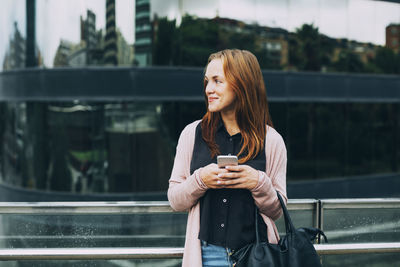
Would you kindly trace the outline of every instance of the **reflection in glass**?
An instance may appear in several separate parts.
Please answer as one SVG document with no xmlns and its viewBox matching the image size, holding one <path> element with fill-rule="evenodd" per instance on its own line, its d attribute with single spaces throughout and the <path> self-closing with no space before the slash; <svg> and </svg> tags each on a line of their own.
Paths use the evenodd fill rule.
<svg viewBox="0 0 400 267">
<path fill-rule="evenodd" d="M 178 65 L 195 66 L 204 66 L 209 54 L 217 50 L 234 47 L 252 51 L 259 59 L 262 69 L 313 71 L 386 73 L 399 73 L 397 65 L 399 60 L 400 4 L 382 1 L 353 1 L 342 0 L 333 2 L 328 0 L 280 1 L 275 0 L 257 1 L 244 0 L 228 1 L 224 0 L 199 2 L 194 0 L 171 1 L 149 0 L 134 1 L 126 0 L 103 0 L 97 1 L 37 0 L 35 8 L 36 19 L 29 22 L 36 31 L 36 64 L 45 67 L 120 66 Z M 6 10 L 16 11 L 4 14 L 8 25 L 2 30 L 7 38 L 0 42 L 0 57 L 3 69 L 26 67 L 20 64 L 26 56 L 20 42 L 26 38 L 25 30 L 25 0 L 2 2 Z"/>
<path fill-rule="evenodd" d="M 82 195 L 92 193 L 111 193 L 146 192 L 156 198 L 164 197 L 180 132 L 188 123 L 201 118 L 205 108 L 203 102 L 107 102 L 103 103 L 74 101 L 70 102 L 14 102 L 0 103 L 2 124 L 0 126 L 0 136 L 3 140 L 0 144 L 1 178 L 6 184 L 19 187 L 49 191 L 71 192 Z M 390 104 L 288 103 L 272 103 L 270 107 L 276 129 L 284 136 L 288 152 L 289 161 L 288 170 L 288 181 L 293 181 L 375 174 L 394 173 L 398 171 L 398 157 L 396 153 L 399 149 L 399 125 L 395 123 L 400 109 L 397 103 Z M 22 191 L 3 197 L 15 197 L 23 195 Z"/>
<path fill-rule="evenodd" d="M 3 68 L 4 70 L 8 70 L 24 68 L 25 67 L 25 63 L 26 57 L 25 59 L 26 51 L 25 40 L 22 36 L 20 31 L 18 27 L 18 23 L 14 21 L 14 33 L 11 39 L 10 40 L 10 45 L 8 53 L 5 56 L 3 64 Z"/>
<path fill-rule="evenodd" d="M 150 19 L 151 14 L 150 13 L 150 0 L 136 0 L 135 17 L 135 64 L 141 66 L 146 66 L 152 64 L 152 25 Z"/>
<path fill-rule="evenodd" d="M 134 15 L 134 1 L 125 0 L 75 1 L 52 1 L 37 0 L 37 11 L 39 19 L 37 20 L 38 44 L 45 51 L 43 65 L 46 67 L 59 67 L 106 66 L 128 66 L 133 64 L 133 43 L 134 33 L 133 29 L 134 25 L 133 19 Z"/>
<path fill-rule="evenodd" d="M 400 253 L 382 253 L 378 254 L 374 253 L 369 253 L 365 254 L 339 255 L 325 255 L 320 258 L 324 267 L 332 267 L 351 266 L 376 267 L 374 266 L 381 267 L 390 267 L 399 265 L 400 261 Z"/>
<path fill-rule="evenodd" d="M 159 266 L 178 267 L 182 265 L 182 259 L 148 259 L 126 260 L 98 260 L 92 259 L 94 260 L 39 260 L 31 261 L 27 260 L 21 261 L 14 261 L 0 262 L 0 267 L 8 267 L 12 266 L 25 267 L 63 267 L 67 266 L 82 267 L 104 267 L 127 266 L 143 267 L 154 266 Z"/>
<path fill-rule="evenodd" d="M 400 213 L 399 209 L 389 208 L 371 209 L 330 209 L 324 210 L 324 233 L 328 236 L 330 241 L 336 244 L 339 243 L 358 243 L 391 242 L 395 242 L 399 240 L 400 236 Z"/>
<path fill-rule="evenodd" d="M 178 65 L 203 66 L 209 53 L 219 49 L 235 47 L 252 51 L 258 58 L 263 69 L 321 71 L 395 73 L 399 71 L 393 62 L 399 60 L 398 49 L 388 44 L 392 42 L 385 33 L 389 28 L 400 28 L 400 5 L 395 3 L 371 1 L 327 1 L 323 0 L 307 1 L 258 1 L 254 2 L 246 0 L 209 2 L 206 9 L 199 3 L 188 1 L 179 1 L 179 6 L 174 2 L 160 5 L 159 1 L 151 1 L 151 6 L 154 11 L 153 65 Z M 178 8 L 178 15 L 170 10 Z M 394 42 L 399 42 L 398 37 Z"/>
<path fill-rule="evenodd" d="M 400 58 L 396 46 L 397 42 L 400 7 L 398 3 L 379 1 L 358 1 L 330 1 L 324 0 L 302 1 L 224 1 L 210 1 L 110 0 L 88 1 L 46 0 L 28 1 L 2 1 L 2 30 L 7 38 L 0 40 L 0 58 L 4 70 L 23 68 L 29 66 L 50 67 L 121 66 L 177 65 L 190 66 L 204 66 L 209 54 L 219 49 L 235 47 L 252 51 L 258 58 L 263 69 L 392 73 L 398 72 L 396 63 Z M 124 101 L 86 102 L 77 100 L 61 102 L 36 102 L 12 101 L 0 103 L 0 116 L 3 122 L 0 126 L 0 168 L 2 181 L 17 188 L 26 188 L 46 191 L 69 192 L 84 195 L 90 193 L 159 192 L 165 192 L 179 133 L 187 123 L 200 118 L 204 112 L 204 104 L 200 102 L 154 102 Z M 398 172 L 399 142 L 398 104 L 322 103 L 270 103 L 276 129 L 284 136 L 289 154 L 288 181 Z M 35 43 L 33 55 L 28 47 Z M 6 197 L 25 194 L 19 191 Z M 365 20 L 373 16 L 367 27 Z M 385 41 L 385 28 L 389 39 Z"/>
<path fill-rule="evenodd" d="M 154 214 L 148 213 L 146 214 L 112 215 L 56 215 L 52 214 L 48 215 L 0 215 L 3 233 L 0 239 L 0 248 L 43 248 L 52 247 L 56 248 L 89 247 L 156 247 L 175 247 L 184 247 L 187 213 L 182 213 Z"/>
<path fill-rule="evenodd" d="M 290 210 L 289 212 L 293 223 L 296 228 L 309 227 L 315 227 L 315 219 L 316 215 L 314 211 L 315 210 L 300 210 L 302 211 L 294 210 Z M 278 230 L 281 237 L 286 234 L 285 224 L 284 220 L 284 216 L 282 216 L 275 222 Z"/>
<path fill-rule="evenodd" d="M 157 192 L 166 190 L 171 169 L 175 144 L 165 123 L 161 118 L 163 109 L 160 103 L 148 103 L 144 104 L 136 103 L 85 103 L 76 101 L 72 103 L 65 102 L 39 103 L 10 102 L 2 104 L 5 123 L 0 132 L 4 143 L 1 154 L 2 164 L 2 180 L 8 184 L 33 189 L 70 192 L 81 194 L 115 192 Z"/>
<path fill-rule="evenodd" d="M 13 1 L 11 0 L 1 1 L 0 8 L 0 33 L 2 37 L 0 40 L 0 70 L 8 70 L 25 68 L 26 54 L 26 4 L 24 0 L 19 0 Z"/>
</svg>

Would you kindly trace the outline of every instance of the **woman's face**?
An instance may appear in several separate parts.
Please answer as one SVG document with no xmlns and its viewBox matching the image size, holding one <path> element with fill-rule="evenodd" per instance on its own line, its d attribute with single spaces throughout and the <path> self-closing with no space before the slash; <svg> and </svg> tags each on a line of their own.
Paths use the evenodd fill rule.
<svg viewBox="0 0 400 267">
<path fill-rule="evenodd" d="M 222 59 L 214 59 L 208 64 L 204 78 L 206 82 L 206 87 L 205 91 L 208 101 L 208 110 L 211 112 L 225 112 L 223 113 L 234 111 L 234 104 L 236 97 L 233 91 L 229 86 L 225 78 L 223 67 L 223 63 Z"/>
</svg>

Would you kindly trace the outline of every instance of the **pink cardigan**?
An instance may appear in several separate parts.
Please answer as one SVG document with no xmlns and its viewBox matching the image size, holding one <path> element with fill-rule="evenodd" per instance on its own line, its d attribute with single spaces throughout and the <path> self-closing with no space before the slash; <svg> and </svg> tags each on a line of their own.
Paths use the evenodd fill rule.
<svg viewBox="0 0 400 267">
<path fill-rule="evenodd" d="M 171 176 L 169 180 L 168 199 L 172 208 L 177 211 L 189 210 L 186 232 L 186 237 L 182 267 L 201 267 L 202 265 L 200 240 L 198 239 L 198 235 L 200 227 L 200 211 L 199 198 L 202 197 L 208 188 L 202 181 L 199 175 L 200 168 L 196 170 L 190 176 L 190 165 L 194 143 L 196 127 L 200 121 L 200 119 L 186 126 L 182 132 L 178 142 L 174 164 Z M 279 237 L 274 221 L 281 217 L 282 211 L 275 190 L 278 190 L 286 202 L 286 167 L 287 161 L 286 148 L 283 139 L 275 129 L 268 126 L 265 145 L 266 161 L 266 168 L 265 172 L 259 171 L 259 179 L 258 184 L 255 188 L 251 190 L 253 197 L 267 226 L 269 243 L 278 243 Z"/>
</svg>

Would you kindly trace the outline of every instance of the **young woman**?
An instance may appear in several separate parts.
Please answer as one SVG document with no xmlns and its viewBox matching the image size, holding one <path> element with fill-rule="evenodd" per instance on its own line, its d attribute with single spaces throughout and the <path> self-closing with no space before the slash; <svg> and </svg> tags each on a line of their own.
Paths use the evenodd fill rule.
<svg viewBox="0 0 400 267">
<path fill-rule="evenodd" d="M 281 209 L 276 192 L 277 189 L 286 201 L 286 167 L 287 159 L 284 141 L 277 131 L 273 128 L 269 113 L 265 86 L 257 58 L 247 50 L 224 50 L 210 55 L 204 77 L 204 84 L 207 112 L 201 121 L 196 121 L 186 126 L 182 132 L 179 139 L 172 173 L 169 182 L 168 197 L 171 207 L 177 211 L 189 211 L 183 262 L 182 266 L 232 266 L 231 253 L 236 250 L 255 240 L 255 208 L 258 207 L 260 215 L 258 220 L 262 230 L 260 234 L 264 240 L 268 239 L 272 243 L 277 243 L 279 238 L 274 221 L 281 216 Z M 239 165 L 219 168 L 216 162 L 217 155 L 238 155 Z"/>
</svg>

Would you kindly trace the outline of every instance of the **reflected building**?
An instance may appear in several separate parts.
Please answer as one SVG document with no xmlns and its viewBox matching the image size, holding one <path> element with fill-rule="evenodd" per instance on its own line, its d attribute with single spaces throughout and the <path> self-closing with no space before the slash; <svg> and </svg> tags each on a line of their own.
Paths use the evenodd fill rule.
<svg viewBox="0 0 400 267">
<path fill-rule="evenodd" d="M 106 0 L 106 33 L 104 47 L 104 64 L 107 65 L 118 65 L 117 56 L 117 32 L 116 25 L 115 4 L 115 0 Z"/>
<path fill-rule="evenodd" d="M 287 65 L 289 57 L 288 37 L 289 31 L 279 28 L 275 28 L 257 25 L 258 24 L 247 24 L 241 21 L 235 20 L 233 19 L 216 17 L 212 20 L 219 26 L 220 33 L 222 36 L 227 33 L 232 33 L 242 35 L 247 35 L 254 36 L 255 46 L 255 50 L 259 52 L 259 56 L 264 58 L 270 68 L 280 68 Z"/>
<path fill-rule="evenodd" d="M 62 67 L 67 66 L 69 65 L 68 60 L 68 56 L 70 55 L 72 47 L 73 47 L 73 43 L 70 42 L 66 40 L 60 40 L 60 43 L 57 49 L 53 62 L 54 67 Z"/>
<path fill-rule="evenodd" d="M 23 68 L 25 67 L 26 55 L 26 42 L 19 31 L 17 22 L 14 22 L 14 32 L 13 36 L 10 40 L 9 45 L 9 49 L 5 56 L 3 64 L 3 69 L 6 70 L 18 69 Z"/>
<path fill-rule="evenodd" d="M 87 10 L 87 15 L 86 20 L 81 19 L 81 41 L 84 41 L 86 48 L 86 65 L 103 65 L 103 39 L 102 30 L 96 31 L 96 16 L 91 10 Z"/>
<path fill-rule="evenodd" d="M 14 29 L 13 34 L 9 42 L 9 45 L 3 61 L 3 70 L 24 69 L 27 65 L 27 50 L 26 39 L 22 35 L 18 27 L 17 22 L 14 22 Z M 42 64 L 42 58 L 41 53 L 36 44 L 34 48 L 35 53 L 34 62 L 35 66 Z"/>
<path fill-rule="evenodd" d="M 82 67 L 88 65 L 89 65 L 88 58 L 87 54 L 88 50 L 85 42 L 81 41 L 80 43 L 72 46 L 71 51 L 67 58 L 68 66 L 75 67 Z"/>
<path fill-rule="evenodd" d="M 96 16 L 91 10 L 87 10 L 87 15 L 86 20 L 83 20 L 82 15 L 80 19 L 81 29 L 81 40 L 84 40 L 88 49 L 91 49 L 95 47 L 97 42 L 96 37 Z"/>
<path fill-rule="evenodd" d="M 369 43 L 365 43 L 353 41 L 348 41 L 348 47 L 354 54 L 358 56 L 363 64 L 366 64 L 375 58 L 376 53 L 377 49 L 381 46 L 379 46 Z"/>
<path fill-rule="evenodd" d="M 136 103 L 107 104 L 105 108 L 106 127 L 107 161 L 108 166 L 107 170 L 108 186 L 108 190 L 112 192 L 153 192 L 159 190 L 160 187 L 167 188 L 168 181 L 164 177 L 170 173 L 173 160 L 170 152 L 173 149 L 168 141 L 159 120 L 162 105 L 154 103 Z M 154 159 L 163 159 L 161 160 L 152 160 Z"/>
<path fill-rule="evenodd" d="M 135 64 L 139 66 L 146 66 L 151 65 L 152 61 L 152 29 L 150 19 L 150 0 L 136 0 L 136 8 L 135 19 L 136 23 L 135 32 Z"/>
<path fill-rule="evenodd" d="M 96 16 L 91 10 L 87 10 L 87 15 L 86 19 L 80 18 L 80 42 L 76 44 L 69 41 L 61 39 L 54 58 L 53 63 L 55 67 L 69 66 L 74 67 L 80 67 L 90 65 L 103 65 L 103 39 L 101 30 L 96 31 L 95 24 L 96 20 Z"/>
<path fill-rule="evenodd" d="M 386 47 L 391 49 L 397 52 L 400 52 L 400 24 L 390 24 L 390 25 L 386 27 Z"/>
<path fill-rule="evenodd" d="M 375 45 L 370 43 L 366 43 L 345 39 L 335 39 L 326 37 L 329 42 L 331 42 L 334 48 L 331 56 L 330 57 L 332 62 L 338 62 L 343 54 L 347 52 L 352 54 L 356 56 L 363 64 L 367 64 L 375 58 L 377 49 L 378 49 L 382 46 Z"/>
<path fill-rule="evenodd" d="M 132 45 L 128 44 L 123 35 L 119 29 L 117 29 L 117 57 L 118 65 L 121 66 L 128 66 L 132 65 L 134 53 L 133 50 L 134 49 Z"/>
<path fill-rule="evenodd" d="M 77 44 L 75 44 L 65 40 L 61 40 L 56 52 L 56 54 L 53 63 L 55 67 L 63 67 L 67 66 L 74 67 L 81 67 L 91 64 L 88 60 L 88 50 L 86 46 L 86 42 L 82 41 Z"/>
<path fill-rule="evenodd" d="M 104 109 L 102 105 L 91 103 L 90 105 L 76 101 L 73 103 L 52 103 L 48 105 L 46 112 L 48 117 L 49 135 L 52 140 L 49 147 L 48 178 L 48 186 L 55 191 L 65 191 L 66 187 L 70 192 L 83 193 L 96 191 L 99 192 L 104 192 L 106 186 L 105 181 L 105 156 L 104 143 L 105 137 L 103 124 L 104 120 Z"/>
<path fill-rule="evenodd" d="M 271 67 L 278 66 L 283 67 L 288 65 L 289 59 L 288 33 L 286 30 L 279 28 L 264 27 L 260 27 L 257 31 L 259 36 L 256 38 L 257 46 L 260 47 Z"/>
<path fill-rule="evenodd" d="M 99 14 L 98 2 L 84 1 L 80 4 L 65 0 L 69 8 L 56 20 L 51 7 L 59 1 L 36 1 L 41 8 L 29 9 L 31 13 L 40 12 L 36 19 L 26 20 L 32 29 L 39 33 L 37 37 L 25 37 L 21 19 L 7 13 L 10 30 L 0 47 L 8 50 L 5 57 L 1 59 L 4 70 L 28 67 L 26 41 L 38 46 L 35 38 L 41 38 L 41 48 L 47 58 L 52 59 L 55 67 L 69 66 L 69 70 L 33 69 L 0 73 L 0 128 L 0 196 L 5 200 L 95 199 L 94 193 L 100 194 L 99 199 L 139 199 L 149 195 L 149 199 L 164 199 L 179 133 L 190 122 L 200 118 L 205 113 L 203 90 L 201 82 L 204 65 L 211 51 L 237 45 L 254 52 L 262 65 L 275 126 L 285 139 L 288 151 L 288 183 L 309 181 L 314 186 L 326 178 L 336 181 L 350 179 L 355 176 L 375 176 L 381 179 L 381 173 L 398 174 L 400 167 L 400 112 L 397 87 L 399 76 L 370 74 L 362 68 L 363 74 L 352 75 L 347 69 L 338 74 L 317 73 L 323 68 L 315 68 L 314 72 L 272 71 L 267 69 L 285 69 L 290 59 L 291 47 L 297 46 L 295 51 L 301 60 L 308 60 L 308 55 L 326 55 L 332 64 L 343 58 L 341 54 L 357 56 L 363 64 L 373 64 L 376 50 L 382 46 L 352 40 L 352 36 L 343 34 L 343 39 L 325 35 L 305 21 L 300 22 L 312 29 L 310 34 L 302 37 L 298 31 L 247 22 L 240 16 L 212 17 L 199 17 L 195 14 L 184 16 L 178 25 L 179 17 L 161 17 L 173 14 L 183 14 L 183 10 L 161 15 L 157 18 L 154 14 L 160 2 L 144 0 L 131 1 L 130 12 L 121 12 L 121 17 L 128 15 L 136 27 L 127 28 L 118 25 L 116 1 L 103 1 Z M 70 24 L 69 17 L 74 15 L 74 25 L 69 35 L 66 30 L 52 32 L 46 27 L 50 24 L 59 30 Z M 151 67 L 159 46 L 162 55 L 171 54 L 158 62 L 169 67 Z M 112 68 L 118 65 L 130 66 L 135 59 L 137 65 L 148 68 Z M 296 62 L 293 69 L 301 71 L 303 62 Z M 326 45 L 333 49 L 326 53 L 318 49 Z M 104 18 L 105 22 L 101 29 L 95 29 L 97 24 Z M 304 47 L 311 44 L 311 52 L 307 55 Z M 333 64 L 326 71 L 339 71 Z M 126 40 L 134 40 L 133 33 L 137 39 L 133 46 Z M 396 33 L 397 29 L 390 26 L 390 33 Z M 50 46 L 42 40 L 50 40 L 54 43 Z M 94 65 L 106 68 L 86 68 Z M 57 195 L 67 191 L 72 195 Z M 315 38 L 324 40 L 314 43 Z M 298 43 L 290 43 L 294 38 Z M 381 2 L 374 3 L 378 8 Z M 41 190 L 48 191 L 46 196 Z"/>
</svg>

